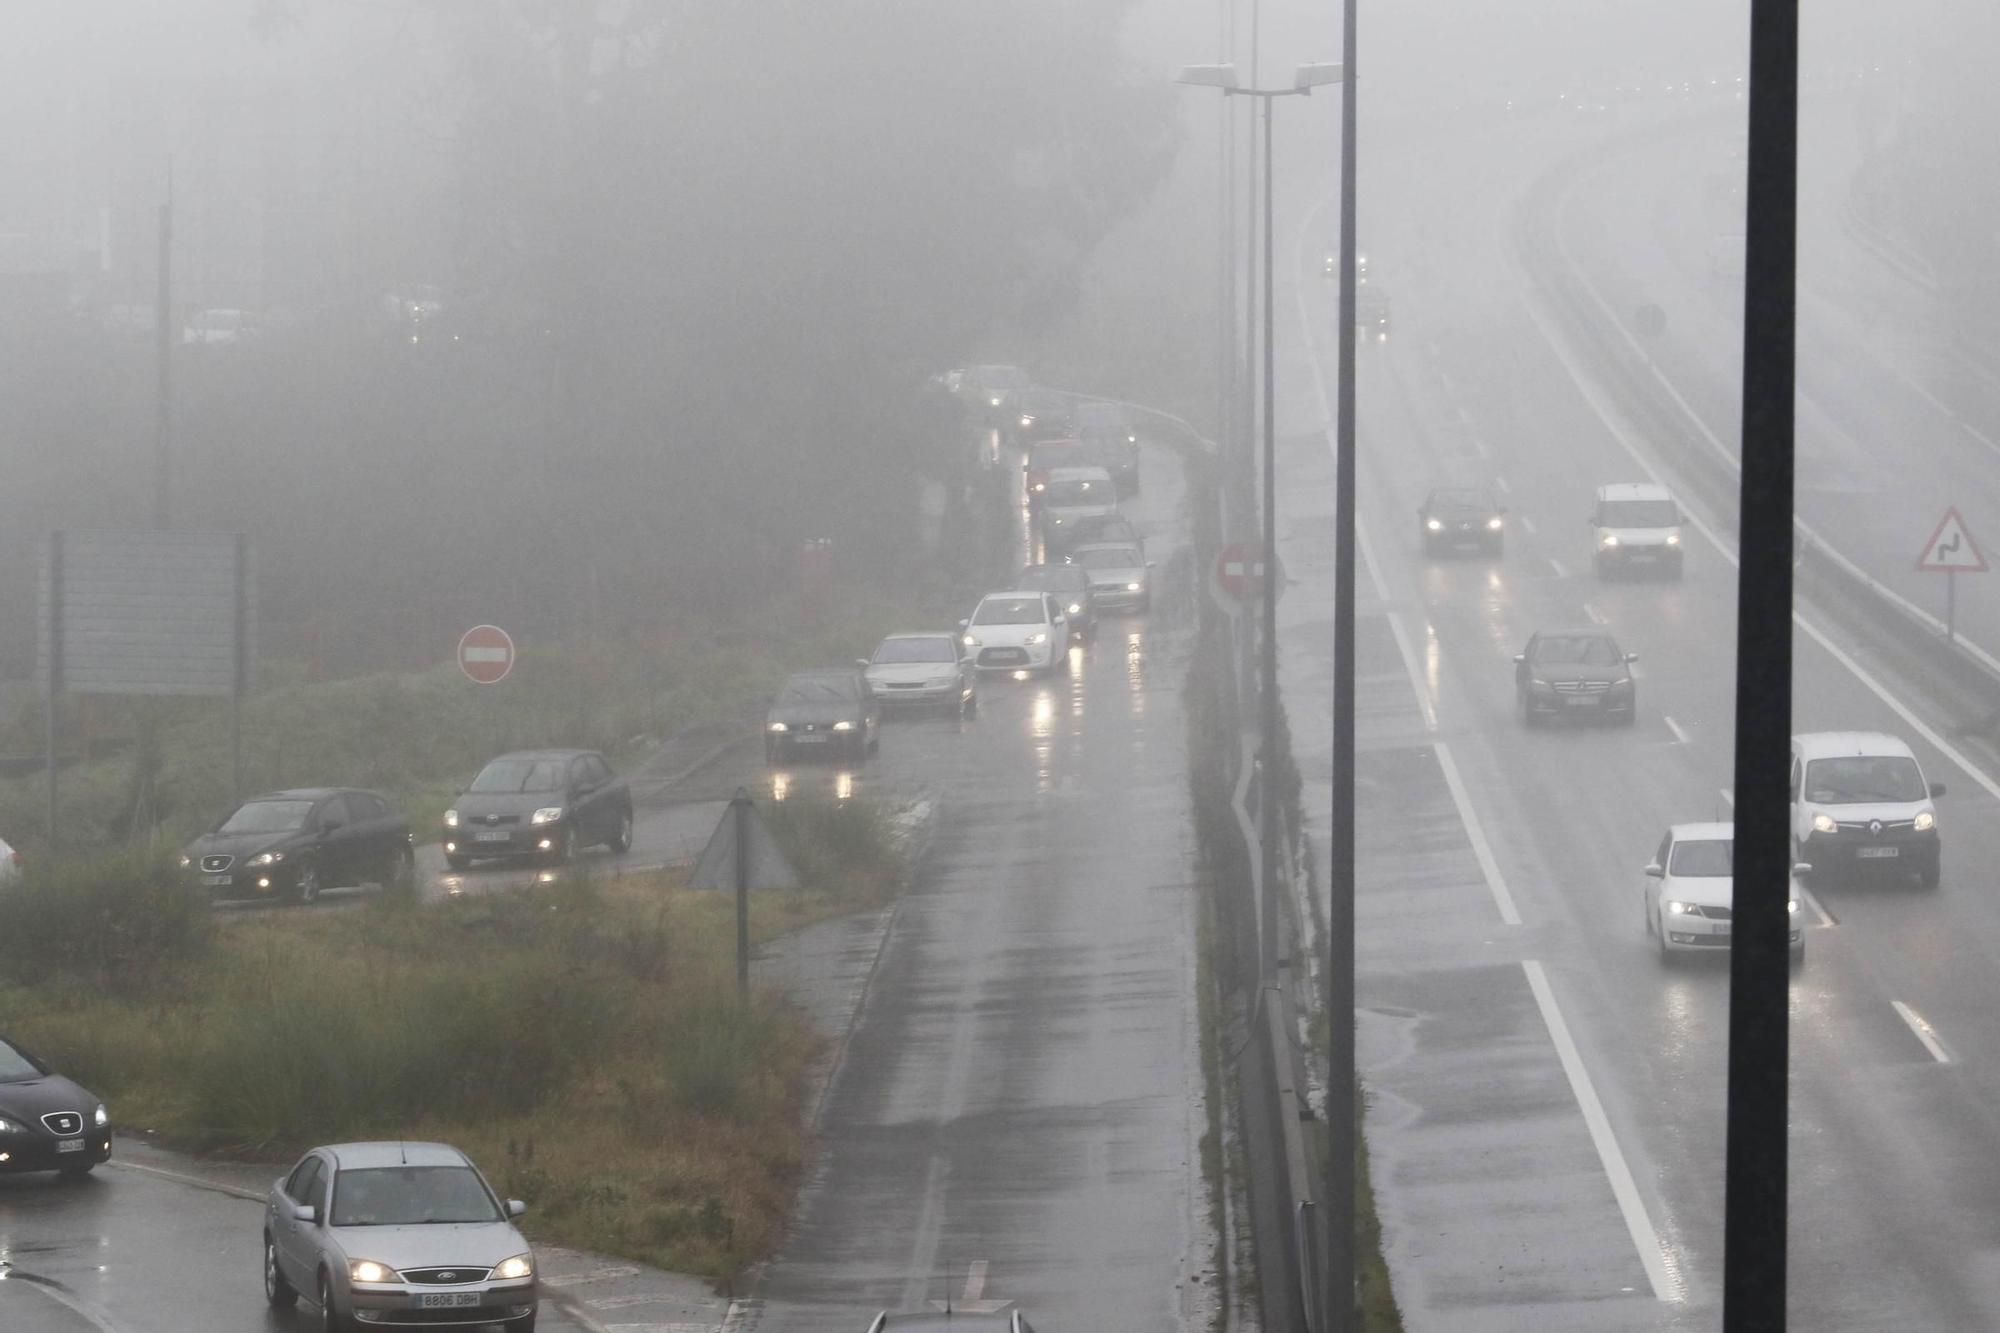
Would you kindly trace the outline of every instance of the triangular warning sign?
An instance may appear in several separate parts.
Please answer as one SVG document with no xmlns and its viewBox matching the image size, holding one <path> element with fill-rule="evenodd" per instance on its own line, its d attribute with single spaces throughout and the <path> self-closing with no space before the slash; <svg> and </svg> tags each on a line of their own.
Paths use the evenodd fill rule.
<svg viewBox="0 0 2000 1333">
<path fill-rule="evenodd" d="M 763 889 L 798 889 L 798 877 L 774 839 L 752 799 L 740 789 L 728 805 L 706 845 L 689 882 L 694 889 L 737 889 L 739 862 L 745 869 L 741 887 Z"/>
<path fill-rule="evenodd" d="M 1943 572 L 1987 572 L 1990 566 L 1974 541 L 1956 507 L 1948 508 L 1926 545 L 1916 567 L 1920 571 Z"/>
</svg>

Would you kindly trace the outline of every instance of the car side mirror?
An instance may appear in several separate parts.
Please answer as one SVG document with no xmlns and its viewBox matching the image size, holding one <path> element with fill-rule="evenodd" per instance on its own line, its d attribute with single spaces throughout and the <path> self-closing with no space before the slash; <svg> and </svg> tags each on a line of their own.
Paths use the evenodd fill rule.
<svg viewBox="0 0 2000 1333">
<path fill-rule="evenodd" d="M 1624 655 L 1624 660 L 1628 663 L 1638 662 L 1639 658 L 1639 654 L 1635 652 L 1629 652 Z"/>
<path fill-rule="evenodd" d="M 970 623 L 969 618 L 960 618 L 957 623 L 958 628 L 962 630 L 969 628 Z"/>
<path fill-rule="evenodd" d="M 1152 559 L 1148 559 L 1145 562 L 1145 568 L 1153 568 L 1156 562 Z"/>
<path fill-rule="evenodd" d="M 871 664 L 868 659 L 856 659 L 855 664 L 858 669 L 865 671 Z"/>
<path fill-rule="evenodd" d="M 316 1206 L 311 1204 L 295 1204 L 292 1211 L 293 1220 L 301 1222 L 314 1223 L 318 1222 L 318 1210 Z"/>
<path fill-rule="evenodd" d="M 1518 653 L 1512 656 L 1515 664 L 1525 664 L 1526 660 L 1526 653 Z"/>
<path fill-rule="evenodd" d="M 1647 877 L 1656 879 L 1664 877 L 1664 869 L 1658 862 L 1651 862 L 1646 865 L 1644 872 Z"/>
<path fill-rule="evenodd" d="M 507 1212 L 510 1217 L 520 1217 L 527 1211 L 527 1206 L 524 1201 L 517 1199 L 508 1199 L 507 1204 Z"/>
<path fill-rule="evenodd" d="M 1944 783 L 1940 782 L 1933 782 L 1929 784 L 1929 790 L 1931 797 L 1935 798 L 1943 796 L 1946 791 L 1946 787 Z"/>
</svg>

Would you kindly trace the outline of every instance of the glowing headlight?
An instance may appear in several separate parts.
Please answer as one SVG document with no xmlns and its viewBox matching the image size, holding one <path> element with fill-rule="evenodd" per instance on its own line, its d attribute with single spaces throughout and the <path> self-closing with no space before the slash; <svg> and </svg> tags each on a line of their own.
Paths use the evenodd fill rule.
<svg viewBox="0 0 2000 1333">
<path fill-rule="evenodd" d="M 974 635 L 968 633 L 962 637 L 962 644 L 967 647 L 974 648 L 981 646 L 981 641 Z"/>
<path fill-rule="evenodd" d="M 1142 590 L 1142 583 L 1136 582 L 1131 582 L 1126 585 L 1126 590 L 1130 592 L 1138 592 Z"/>
<path fill-rule="evenodd" d="M 1023 414 L 1019 419 L 1019 424 L 1022 428 L 1026 428 L 1030 427 L 1034 424 L 1035 418 L 1032 414 Z"/>
<path fill-rule="evenodd" d="M 1913 821 L 1913 829 L 1918 832 L 1926 832 L 1932 830 L 1935 824 L 1934 812 L 1928 811 L 1918 812 Z"/>
<path fill-rule="evenodd" d="M 0 1134 L 17 1133 L 24 1132 L 23 1127 L 17 1123 L 0 1117 Z"/>
<path fill-rule="evenodd" d="M 1618 537 L 1614 534 L 1606 533 L 1600 538 L 1600 545 L 1604 547 L 1615 547 L 1619 545 Z"/>
<path fill-rule="evenodd" d="M 832 730 L 837 731 L 850 731 L 854 729 L 854 725 L 851 721 L 845 720 L 841 720 L 833 723 Z"/>
<path fill-rule="evenodd" d="M 448 828 L 456 828 L 459 824 L 459 813 L 455 808 L 445 811 L 442 820 L 443 825 Z"/>
<path fill-rule="evenodd" d="M 527 1254 L 521 1254 L 504 1260 L 492 1270 L 491 1278 L 501 1280 L 516 1280 L 531 1277 L 534 1271 L 532 1257 Z"/>
<path fill-rule="evenodd" d="M 1046 632 L 1037 632 L 1028 636 L 1025 642 L 1031 646 L 1035 646 L 1043 644 L 1048 641 L 1048 636 Z"/>
<path fill-rule="evenodd" d="M 989 405 L 996 408 L 1002 405 L 1003 397 L 994 396 L 989 398 Z"/>
<path fill-rule="evenodd" d="M 1799 900 L 1795 898 L 1788 899 L 1787 907 L 1788 913 L 1794 915 L 1798 913 L 1800 909 L 1800 905 Z"/>
<path fill-rule="evenodd" d="M 1666 544 L 1670 546 L 1678 546 L 1680 543 L 1680 537 L 1678 533 L 1670 533 L 1666 538 Z"/>
<path fill-rule="evenodd" d="M 1501 517 L 1496 516 L 1489 519 L 1486 526 L 1490 531 L 1497 531 L 1501 530 L 1503 526 L 1503 521 Z"/>
<path fill-rule="evenodd" d="M 281 862 L 286 858 L 284 852 L 267 851 L 251 858 L 246 862 L 246 866 L 255 867 L 269 866 Z"/>
<path fill-rule="evenodd" d="M 787 723 L 775 721 L 769 723 L 767 728 L 770 732 L 777 733 L 787 732 L 789 728 Z"/>
<path fill-rule="evenodd" d="M 1443 527 L 1442 521 L 1436 518 L 1429 518 L 1426 522 L 1426 528 L 1431 531 L 1440 531 Z"/>
<path fill-rule="evenodd" d="M 1690 913 L 1694 905 L 1678 901 L 1669 901 L 1667 905 L 1669 913 L 1677 915 Z"/>
<path fill-rule="evenodd" d="M 1033 490 L 1038 493 L 1046 491 L 1046 482 L 1038 482 L 1033 485 Z"/>
<path fill-rule="evenodd" d="M 1815 813 L 1812 822 L 1812 827 L 1815 832 L 1831 834 L 1837 831 L 1837 823 L 1832 817 L 1824 813 Z"/>
<path fill-rule="evenodd" d="M 1067 608 L 1068 613 L 1074 615 L 1082 613 L 1082 605 L 1079 603 L 1070 603 Z"/>
<path fill-rule="evenodd" d="M 560 821 L 563 817 L 565 812 L 562 806 L 540 808 L 533 812 L 531 819 L 531 825 L 542 825 Z"/>
<path fill-rule="evenodd" d="M 396 1273 L 386 1266 L 371 1260 L 356 1260 L 350 1262 L 350 1275 L 353 1281 L 365 1283 L 381 1283 L 398 1281 Z"/>
</svg>

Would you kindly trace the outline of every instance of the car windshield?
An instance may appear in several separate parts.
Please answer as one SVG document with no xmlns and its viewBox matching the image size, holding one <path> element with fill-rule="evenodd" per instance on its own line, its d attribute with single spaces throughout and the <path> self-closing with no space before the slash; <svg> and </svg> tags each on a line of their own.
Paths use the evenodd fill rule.
<svg viewBox="0 0 2000 1333">
<path fill-rule="evenodd" d="M 877 664 L 929 663 L 954 663 L 958 656 L 954 642 L 950 637 L 936 636 L 932 637 L 885 640 L 877 649 L 871 661 Z"/>
<path fill-rule="evenodd" d="M 1017 587 L 1056 591 L 1081 589 L 1087 586 L 1087 578 L 1081 569 L 1068 566 L 1034 566 L 1023 570 L 1014 581 Z"/>
<path fill-rule="evenodd" d="M 984 599 L 972 619 L 973 624 L 1029 624 L 1043 622 L 1046 618 L 1042 600 L 1038 598 L 1020 598 L 999 597 Z"/>
<path fill-rule="evenodd" d="M 1058 479 L 1050 482 L 1046 494 L 1046 502 L 1055 505 L 1080 505 L 1110 503 L 1111 497 L 1109 487 L 1101 481 L 1074 479 Z"/>
<path fill-rule="evenodd" d="M 218 827 L 217 832 L 223 834 L 252 834 L 286 832 L 303 828 L 315 804 L 312 800 L 289 799 L 252 801 L 241 806 Z"/>
<path fill-rule="evenodd" d="M 1809 761 L 1806 770 L 1805 795 L 1808 800 L 1823 804 L 1849 804 L 1878 802 L 1899 803 L 1924 800 L 1928 793 L 1914 759 L 1901 756 L 1842 756 Z"/>
<path fill-rule="evenodd" d="M 1134 568 L 1144 563 L 1136 548 L 1126 547 L 1105 547 L 1079 551 L 1074 559 L 1086 569 L 1117 569 Z"/>
<path fill-rule="evenodd" d="M 1470 489 L 1441 489 L 1432 493 L 1431 504 L 1432 509 L 1464 509 L 1485 510 L 1492 508 L 1492 501 L 1482 492 Z"/>
<path fill-rule="evenodd" d="M 777 699 L 778 704 L 809 704 L 850 701 L 858 697 L 858 688 L 853 678 L 844 675 L 794 676 L 786 681 Z"/>
<path fill-rule="evenodd" d="M 1603 635 L 1552 635 L 1539 638 L 1532 659 L 1538 663 L 1607 666 L 1616 664 L 1623 659 L 1614 642 Z"/>
<path fill-rule="evenodd" d="M 1729 839 L 1696 839 L 1676 842 L 1672 849 L 1668 872 L 1677 877 L 1730 877 L 1733 873 L 1733 841 Z"/>
<path fill-rule="evenodd" d="M 1599 526 L 1632 528 L 1667 527 L 1678 524 L 1679 516 L 1675 503 L 1667 500 L 1608 500 L 1600 503 L 1598 515 Z"/>
<path fill-rule="evenodd" d="M 501 759 L 490 762 L 475 779 L 468 790 L 474 793 L 509 793 L 544 792 L 558 790 L 563 784 L 567 764 L 565 760 L 550 758 L 532 759 Z"/>
<path fill-rule="evenodd" d="M 502 1220 L 503 1214 L 475 1172 L 465 1166 L 397 1166 L 343 1170 L 337 1174 L 329 1223 L 333 1226 L 400 1226 L 436 1224 L 488 1223 Z"/>
<path fill-rule="evenodd" d="M 28 1081 L 42 1077 L 44 1072 L 23 1052 L 0 1038 L 0 1083 Z"/>
</svg>

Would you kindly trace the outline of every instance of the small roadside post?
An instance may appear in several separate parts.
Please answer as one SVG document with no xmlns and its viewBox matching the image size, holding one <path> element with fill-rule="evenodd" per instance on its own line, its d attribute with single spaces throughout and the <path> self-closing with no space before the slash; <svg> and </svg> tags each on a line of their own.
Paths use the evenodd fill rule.
<svg viewBox="0 0 2000 1333">
<path fill-rule="evenodd" d="M 693 889 L 732 889 L 736 896 L 736 967 L 739 998 L 747 998 L 749 983 L 749 932 L 748 893 L 751 888 L 798 889 L 798 876 L 778 845 L 746 789 L 737 788 L 701 855 L 689 883 Z"/>
<path fill-rule="evenodd" d="M 1946 622 L 1947 643 L 1955 643 L 1956 593 L 1957 573 L 1983 573 L 1989 571 L 1989 566 L 1954 504 L 1948 507 L 1928 541 L 1915 567 L 1921 572 L 1943 572 L 1947 575 Z"/>
</svg>

